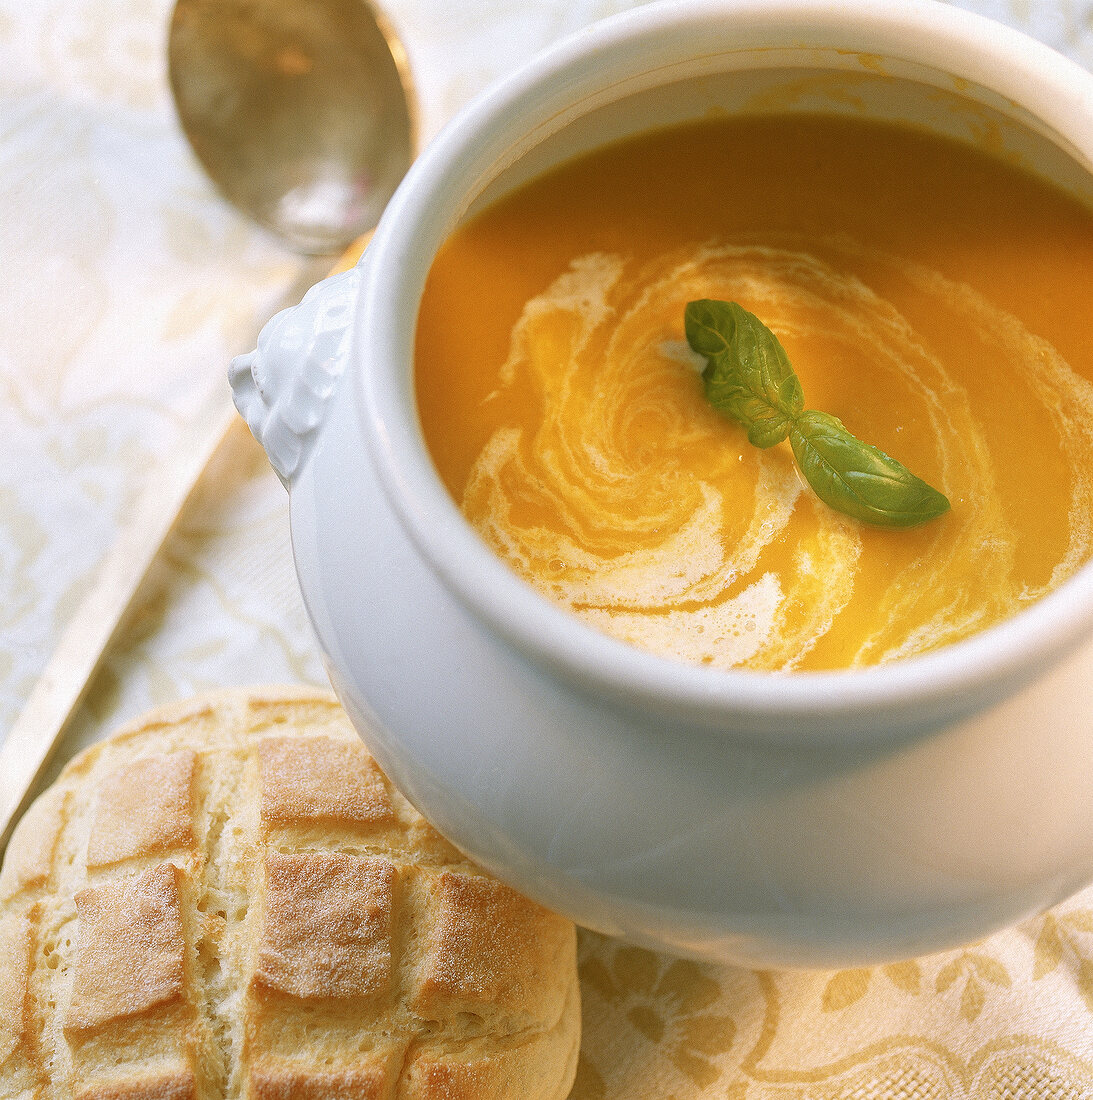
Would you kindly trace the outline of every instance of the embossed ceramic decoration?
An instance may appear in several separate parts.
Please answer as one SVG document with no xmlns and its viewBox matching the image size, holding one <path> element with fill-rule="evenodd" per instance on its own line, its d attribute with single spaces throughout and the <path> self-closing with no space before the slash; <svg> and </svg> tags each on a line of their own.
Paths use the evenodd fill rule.
<svg viewBox="0 0 1093 1100">
<path fill-rule="evenodd" d="M 566 157 L 644 128 L 764 103 L 906 121 L 1019 156 L 1087 200 L 1093 195 L 1093 77 L 1046 48 L 1004 27 L 939 4 L 702 1 L 636 9 L 554 49 L 476 100 L 426 151 L 398 191 L 356 273 L 313 290 L 299 312 L 279 317 L 232 373 L 239 405 L 290 489 L 292 537 L 301 586 L 335 688 L 386 771 L 440 830 L 498 875 L 586 926 L 682 953 L 762 965 L 834 965 L 914 955 L 968 941 L 1068 897 L 1093 875 L 1093 738 L 1089 734 L 1093 570 L 1087 565 L 1057 591 L 998 627 L 932 654 L 864 670 L 781 676 L 705 669 L 661 659 L 608 639 L 547 602 L 490 554 L 465 521 L 433 471 L 417 423 L 411 374 L 417 304 L 434 252 L 468 211 Z M 812 76 L 807 95 L 796 94 L 802 69 Z"/>
</svg>

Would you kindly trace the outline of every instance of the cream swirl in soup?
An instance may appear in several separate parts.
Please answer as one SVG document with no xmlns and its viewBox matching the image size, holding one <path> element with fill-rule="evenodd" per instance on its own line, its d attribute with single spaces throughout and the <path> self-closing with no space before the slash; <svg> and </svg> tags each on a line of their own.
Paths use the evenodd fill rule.
<svg viewBox="0 0 1093 1100">
<path fill-rule="evenodd" d="M 909 183 L 883 179 L 882 210 L 847 214 L 841 207 L 865 200 L 860 183 L 841 192 L 822 177 L 810 186 L 829 188 L 818 204 L 807 180 L 765 200 L 760 183 L 738 169 L 723 182 L 753 212 L 750 219 L 710 226 L 686 198 L 643 205 L 647 190 L 621 188 L 612 211 L 616 232 L 588 232 L 587 198 L 571 224 L 561 204 L 547 233 L 543 212 L 590 187 L 589 160 L 621 177 L 681 141 L 708 148 L 712 135 L 754 149 L 763 134 L 722 123 L 653 135 L 564 167 L 463 228 L 437 260 L 418 327 L 418 393 L 426 435 L 449 489 L 488 545 L 536 588 L 598 629 L 658 654 L 716 667 L 787 670 L 875 664 L 932 650 L 1003 620 L 1067 579 L 1093 552 L 1093 386 L 1049 334 L 1059 323 L 1057 302 L 1047 332 L 1009 304 L 1011 270 L 1002 264 L 999 282 L 987 278 L 1000 241 L 971 235 L 987 228 L 968 200 L 931 189 L 930 200 L 966 210 L 955 254 L 951 221 L 932 233 L 936 256 L 912 232 L 931 223 Z M 706 402 L 696 358 L 683 340 L 683 307 L 697 297 L 736 300 L 777 333 L 802 381 L 810 405 L 829 411 L 949 495 L 952 512 L 912 531 L 877 530 L 834 512 L 816 498 L 796 469 L 787 444 L 761 451 Z M 826 175 L 852 179 L 873 145 L 890 175 L 910 151 L 928 179 L 961 193 L 987 171 L 1014 207 L 1081 227 L 1070 273 L 1050 278 L 1045 255 L 1030 251 L 1030 295 L 1044 297 L 1093 258 L 1089 214 L 1032 178 L 956 145 L 895 129 L 815 118 L 794 122 L 802 159 L 819 150 L 843 164 Z M 493 311 L 455 300 L 460 268 L 481 296 L 483 270 L 500 287 L 524 196 L 524 227 L 514 235 L 555 261 L 556 271 L 514 307 L 507 286 Z M 451 336 L 456 325 L 468 325 L 481 336 L 477 341 Z M 766 141 L 786 138 L 785 123 L 773 124 Z M 643 228 L 655 215 L 672 225 Z"/>
</svg>

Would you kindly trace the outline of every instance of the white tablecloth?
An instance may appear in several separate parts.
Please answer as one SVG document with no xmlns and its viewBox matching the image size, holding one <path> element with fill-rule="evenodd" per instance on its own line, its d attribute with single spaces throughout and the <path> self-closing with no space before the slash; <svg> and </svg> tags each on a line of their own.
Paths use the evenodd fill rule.
<svg viewBox="0 0 1093 1100">
<path fill-rule="evenodd" d="M 164 50 L 169 0 L 0 0 L 0 645 L 0 737 L 10 727 L 136 496 L 228 399 L 224 373 L 231 355 L 251 348 L 263 320 L 322 269 L 304 262 L 227 208 L 202 175 L 178 128 L 166 86 Z M 685 964 L 588 935 L 581 940 L 587 1040 L 576 1097 L 1093 1096 L 1093 894 L 970 951 L 893 968 L 800 978 Z M 257 449 L 242 432 L 222 462 L 210 471 L 167 546 L 123 638 L 110 654 L 61 752 L 61 759 L 147 706 L 211 687 L 263 682 L 326 682 L 291 572 L 286 495 Z M 420 92 L 425 141 L 476 91 L 566 33 L 633 4 L 630 0 L 387 0 L 386 10 L 405 41 Z M 1093 4 L 1084 0 L 970 0 L 962 5 L 1019 26 L 1093 66 Z M 1055 1022 L 1044 1045 L 1028 1045 L 1047 1019 Z"/>
</svg>

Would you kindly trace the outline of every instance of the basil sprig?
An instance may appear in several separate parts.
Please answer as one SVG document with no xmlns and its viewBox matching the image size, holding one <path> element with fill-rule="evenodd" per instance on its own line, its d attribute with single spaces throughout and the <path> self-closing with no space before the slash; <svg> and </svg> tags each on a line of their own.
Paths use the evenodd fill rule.
<svg viewBox="0 0 1093 1100">
<path fill-rule="evenodd" d="M 708 361 L 703 376 L 707 398 L 718 411 L 743 425 L 752 444 L 765 449 L 788 438 L 797 464 L 814 492 L 829 506 L 860 521 L 878 526 L 911 527 L 935 518 L 950 508 L 948 499 L 880 449 L 855 438 L 835 416 L 805 408 L 802 387 L 777 337 L 754 315 L 735 303 L 704 299 L 688 303 L 685 313 L 685 329 L 689 346 Z"/>
</svg>

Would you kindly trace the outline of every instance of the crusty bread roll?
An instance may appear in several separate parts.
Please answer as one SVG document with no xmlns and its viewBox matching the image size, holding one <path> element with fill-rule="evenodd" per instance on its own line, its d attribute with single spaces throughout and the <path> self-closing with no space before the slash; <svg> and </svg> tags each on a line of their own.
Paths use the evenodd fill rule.
<svg viewBox="0 0 1093 1100">
<path fill-rule="evenodd" d="M 20 822 L 0 873 L 0 1096 L 73 1100 L 412 1100 L 508 1100 L 566 1097 L 573 1079 L 580 1037 L 574 927 L 487 876 L 442 839 L 385 779 L 331 696 L 309 691 L 224 692 L 154 712 L 77 757 Z"/>
</svg>

